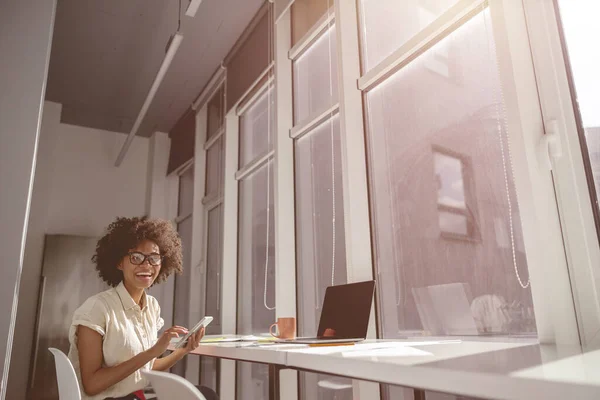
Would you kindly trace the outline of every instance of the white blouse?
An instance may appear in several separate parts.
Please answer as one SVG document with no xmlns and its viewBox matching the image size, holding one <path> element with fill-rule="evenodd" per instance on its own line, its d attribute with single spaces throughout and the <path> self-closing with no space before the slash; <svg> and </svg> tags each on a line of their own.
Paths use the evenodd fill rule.
<svg viewBox="0 0 600 400">
<path fill-rule="evenodd" d="M 69 333 L 70 349 L 68 356 L 72 363 L 79 381 L 83 400 L 100 400 L 109 397 L 121 397 L 145 388 L 149 383 L 141 375 L 141 370 L 151 370 L 154 360 L 148 363 L 128 377 L 95 396 L 89 396 L 85 394 L 81 381 L 79 357 L 77 345 L 77 326 L 82 325 L 94 330 L 103 336 L 103 350 L 104 366 L 109 367 L 117 365 L 152 347 L 157 342 L 157 334 L 164 324 L 164 320 L 160 316 L 160 307 L 157 300 L 144 292 L 141 302 L 142 307 L 135 303 L 121 281 L 118 286 L 93 296 L 87 300 L 75 311 Z"/>
</svg>

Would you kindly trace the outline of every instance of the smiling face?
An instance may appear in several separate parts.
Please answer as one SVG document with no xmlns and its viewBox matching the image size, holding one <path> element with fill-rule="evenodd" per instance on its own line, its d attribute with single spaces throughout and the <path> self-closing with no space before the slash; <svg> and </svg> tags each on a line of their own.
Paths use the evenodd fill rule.
<svg viewBox="0 0 600 400">
<path fill-rule="evenodd" d="M 130 250 L 128 255 L 124 256 L 118 268 L 123 271 L 123 278 L 125 286 L 129 289 L 147 289 L 152 285 L 158 276 L 161 268 L 160 261 L 160 250 L 158 246 L 155 242 L 148 240 L 144 240 L 134 248 Z"/>
</svg>

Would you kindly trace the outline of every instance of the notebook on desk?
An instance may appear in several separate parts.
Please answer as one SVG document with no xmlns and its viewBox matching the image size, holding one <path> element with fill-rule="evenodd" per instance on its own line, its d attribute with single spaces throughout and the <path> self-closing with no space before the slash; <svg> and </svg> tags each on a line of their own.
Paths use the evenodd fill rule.
<svg viewBox="0 0 600 400">
<path fill-rule="evenodd" d="M 333 343 L 356 342 L 366 339 L 367 332 L 375 285 L 375 280 L 327 287 L 325 295 L 317 335 L 313 337 L 299 337 L 295 339 L 282 339 L 277 342 L 309 344 L 320 344 Z"/>
</svg>

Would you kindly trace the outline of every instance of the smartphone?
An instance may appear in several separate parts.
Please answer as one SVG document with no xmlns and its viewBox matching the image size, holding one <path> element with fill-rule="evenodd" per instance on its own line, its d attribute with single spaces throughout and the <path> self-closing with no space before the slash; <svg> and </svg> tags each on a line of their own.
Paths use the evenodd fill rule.
<svg viewBox="0 0 600 400">
<path fill-rule="evenodd" d="M 195 333 L 199 330 L 204 327 L 205 328 L 212 322 L 213 318 L 212 316 L 206 316 L 199 321 L 191 330 L 176 343 L 175 348 L 181 348 L 187 345 L 187 340 Z"/>
</svg>

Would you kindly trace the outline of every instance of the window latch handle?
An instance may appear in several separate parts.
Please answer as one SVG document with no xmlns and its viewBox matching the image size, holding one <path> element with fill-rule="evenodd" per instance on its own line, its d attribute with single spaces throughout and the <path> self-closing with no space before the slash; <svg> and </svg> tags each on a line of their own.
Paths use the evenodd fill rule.
<svg viewBox="0 0 600 400">
<path fill-rule="evenodd" d="M 547 161 L 547 168 L 552 171 L 554 162 L 562 157 L 563 153 L 559 133 L 558 121 L 553 119 L 545 122 L 546 131 L 541 140 L 541 149 L 543 152 Z"/>
</svg>

